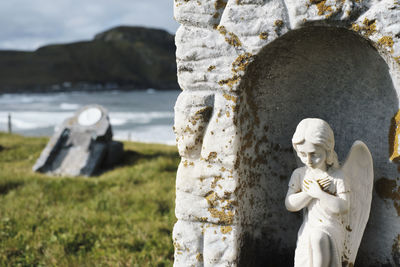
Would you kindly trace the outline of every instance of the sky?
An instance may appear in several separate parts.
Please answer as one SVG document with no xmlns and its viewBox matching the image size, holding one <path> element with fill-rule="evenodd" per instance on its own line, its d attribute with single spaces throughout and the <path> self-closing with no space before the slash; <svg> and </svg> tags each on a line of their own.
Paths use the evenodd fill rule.
<svg viewBox="0 0 400 267">
<path fill-rule="evenodd" d="M 0 49 L 23 50 L 34 50 L 44 45 L 60 43 L 66 43 L 83 40 L 89 40 L 93 38 L 95 34 L 119 25 L 136 26 L 142 26 L 163 29 L 174 34 L 178 28 L 178 24 L 173 18 L 173 0 L 0 0 Z"/>
</svg>

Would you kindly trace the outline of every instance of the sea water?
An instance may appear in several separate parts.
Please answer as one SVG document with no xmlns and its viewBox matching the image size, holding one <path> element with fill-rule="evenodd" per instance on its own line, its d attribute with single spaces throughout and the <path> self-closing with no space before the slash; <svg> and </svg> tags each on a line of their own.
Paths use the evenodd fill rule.
<svg viewBox="0 0 400 267">
<path fill-rule="evenodd" d="M 113 91 L 46 93 L 30 94 L 6 94 L 0 95 L 0 131 L 8 131 L 8 114 L 11 114 L 12 128 L 12 132 L 28 136 L 51 136 L 57 127 L 67 118 L 73 116 L 77 109 L 89 104 L 98 104 L 104 107 L 109 111 L 109 115 L 114 135 L 114 139 L 156 143 L 175 144 L 175 138 L 172 130 L 174 113 L 173 108 L 178 95 L 181 92 L 175 90 L 167 91 L 159 91 L 151 89 L 140 91 Z"/>
</svg>

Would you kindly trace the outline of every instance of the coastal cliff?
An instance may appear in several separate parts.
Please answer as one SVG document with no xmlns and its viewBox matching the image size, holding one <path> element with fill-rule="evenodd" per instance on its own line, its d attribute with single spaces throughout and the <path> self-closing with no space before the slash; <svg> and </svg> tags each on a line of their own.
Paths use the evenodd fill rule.
<svg viewBox="0 0 400 267">
<path fill-rule="evenodd" d="M 154 88 L 159 90 L 168 89 L 179 89 L 176 74 L 175 49 L 174 36 L 163 30 L 136 27 L 120 26 L 98 34 L 92 40 L 66 44 L 48 45 L 31 52 L 19 51 L 0 51 L 0 93 L 50 91 L 91 90 L 121 89 L 125 90 Z"/>
</svg>

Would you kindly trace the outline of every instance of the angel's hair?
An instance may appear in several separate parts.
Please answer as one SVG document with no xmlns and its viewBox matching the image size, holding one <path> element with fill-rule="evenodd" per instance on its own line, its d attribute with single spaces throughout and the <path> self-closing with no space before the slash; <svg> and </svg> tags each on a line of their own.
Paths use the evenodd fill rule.
<svg viewBox="0 0 400 267">
<path fill-rule="evenodd" d="M 333 130 L 331 128 L 328 123 L 321 119 L 315 118 L 306 118 L 301 121 L 298 125 L 292 139 L 292 144 L 297 153 L 297 145 L 304 143 L 306 141 L 310 142 L 315 145 L 320 145 L 326 150 L 327 154 L 326 164 L 330 167 L 339 168 L 338 158 L 334 148 L 335 143 Z"/>
</svg>

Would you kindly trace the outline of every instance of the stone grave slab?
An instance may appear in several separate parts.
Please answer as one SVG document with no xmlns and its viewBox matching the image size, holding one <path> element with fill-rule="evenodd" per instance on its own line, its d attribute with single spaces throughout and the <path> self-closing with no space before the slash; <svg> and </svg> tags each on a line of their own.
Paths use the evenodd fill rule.
<svg viewBox="0 0 400 267">
<path fill-rule="evenodd" d="M 78 110 L 73 117 L 66 119 L 58 128 L 41 154 L 39 158 L 33 167 L 34 171 L 40 172 L 52 175 L 71 176 L 91 176 L 97 173 L 100 168 L 109 167 L 118 162 L 122 155 L 123 151 L 123 143 L 112 140 L 112 128 L 109 119 L 107 110 L 99 105 L 88 105 Z"/>
</svg>

